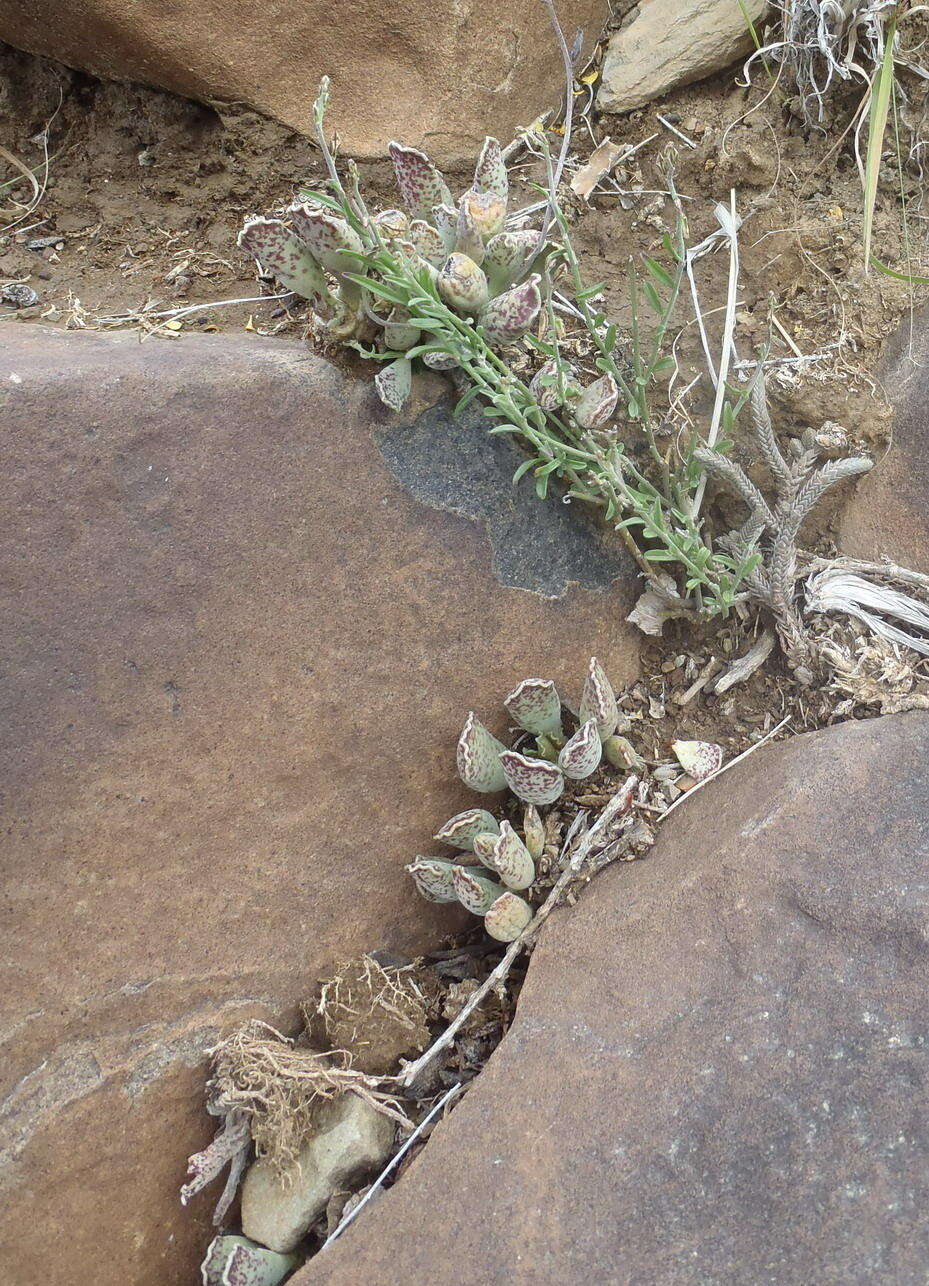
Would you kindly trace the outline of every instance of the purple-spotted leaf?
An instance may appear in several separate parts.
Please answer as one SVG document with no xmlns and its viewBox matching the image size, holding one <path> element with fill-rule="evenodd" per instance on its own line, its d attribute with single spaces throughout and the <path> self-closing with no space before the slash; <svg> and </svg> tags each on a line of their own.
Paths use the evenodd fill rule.
<svg viewBox="0 0 929 1286">
<path fill-rule="evenodd" d="M 551 734 L 560 738 L 562 734 L 561 715 L 561 701 L 553 682 L 544 679 L 530 678 L 522 681 L 504 700 L 504 707 L 519 726 L 537 736 Z"/>
<path fill-rule="evenodd" d="M 405 212 L 397 209 L 388 209 L 377 214 L 373 221 L 382 237 L 389 241 L 408 237 L 410 229 L 410 220 Z"/>
<path fill-rule="evenodd" d="M 436 902 L 448 902 L 458 900 L 453 883 L 455 864 L 443 859 L 424 857 L 418 857 L 405 868 L 413 879 L 419 892 L 428 900 Z"/>
<path fill-rule="evenodd" d="M 544 364 L 536 373 L 530 382 L 530 390 L 542 410 L 555 410 L 571 401 L 579 392 L 573 367 L 566 363 L 562 364 L 562 382 L 559 386 L 558 366 L 553 359 Z"/>
<path fill-rule="evenodd" d="M 532 909 L 526 901 L 515 893 L 507 891 L 495 900 L 485 914 L 484 923 L 487 933 L 496 940 L 504 942 L 514 942 L 528 926 L 532 919 Z"/>
<path fill-rule="evenodd" d="M 256 218 L 247 221 L 238 237 L 238 244 L 259 262 L 262 271 L 274 275 L 283 286 L 311 302 L 317 311 L 330 312 L 334 302 L 328 288 L 325 275 L 306 245 L 280 221 Z"/>
<path fill-rule="evenodd" d="M 505 203 L 493 192 L 478 192 L 471 190 L 463 195 L 460 201 L 460 209 L 467 210 L 471 221 L 485 243 L 504 229 L 506 210 Z"/>
<path fill-rule="evenodd" d="M 418 326 L 411 324 L 410 315 L 405 309 L 398 308 L 392 310 L 383 326 L 384 337 L 386 345 L 389 349 L 396 351 L 405 351 L 421 341 L 421 332 Z"/>
<path fill-rule="evenodd" d="M 473 842 L 473 852 L 480 862 L 491 869 L 495 869 L 494 862 L 494 852 L 499 833 L 499 827 L 493 831 L 482 832 L 475 836 Z"/>
<path fill-rule="evenodd" d="M 499 826 L 493 815 L 486 810 L 478 808 L 472 808 L 457 814 L 444 824 L 434 836 L 436 840 L 465 851 L 473 851 L 473 842 L 476 836 L 487 833 L 495 834 L 499 833 Z"/>
<path fill-rule="evenodd" d="M 534 861 L 538 861 L 543 853 L 546 840 L 545 828 L 537 808 L 533 805 L 527 805 L 524 811 L 523 823 L 524 841 L 529 852 Z"/>
<path fill-rule="evenodd" d="M 581 427 L 587 429 L 597 429 L 606 425 L 614 414 L 620 390 L 611 374 L 606 373 L 587 387 L 574 408 L 574 418 Z"/>
<path fill-rule="evenodd" d="M 509 192 L 507 169 L 500 144 L 497 139 L 487 136 L 484 141 L 475 169 L 473 187 L 476 191 L 494 193 L 503 204 L 505 209 L 508 202 Z"/>
<path fill-rule="evenodd" d="M 450 205 L 442 204 L 433 208 L 431 222 L 438 232 L 445 248 L 448 253 L 452 252 L 455 248 L 457 237 L 457 231 L 458 211 Z"/>
<path fill-rule="evenodd" d="M 392 141 L 388 148 L 403 201 L 414 218 L 428 219 L 433 207 L 442 204 L 452 205 L 452 196 L 441 174 L 422 152 Z"/>
<path fill-rule="evenodd" d="M 509 888 L 518 890 L 528 888 L 535 880 L 535 866 L 528 849 L 507 820 L 500 823 L 500 833 L 493 851 L 493 866 L 504 884 Z"/>
<path fill-rule="evenodd" d="M 291 206 L 290 215 L 297 234 L 307 245 L 318 262 L 333 273 L 358 272 L 361 266 L 356 256 L 363 252 L 363 245 L 358 235 L 346 221 L 326 210 L 305 204 Z"/>
<path fill-rule="evenodd" d="M 473 872 L 472 868 L 457 866 L 453 875 L 454 889 L 458 900 L 467 910 L 477 915 L 483 915 L 494 901 L 504 891 L 499 884 Z"/>
<path fill-rule="evenodd" d="M 400 411 L 408 399 L 411 389 L 411 361 L 405 358 L 400 358 L 382 367 L 375 376 L 375 384 L 381 400 L 391 410 Z"/>
<path fill-rule="evenodd" d="M 497 288 L 501 289 L 518 281 L 529 269 L 537 254 L 539 239 L 539 232 L 525 229 L 516 231 L 503 231 L 494 236 L 488 241 L 485 251 L 485 269 L 492 277 Z"/>
<path fill-rule="evenodd" d="M 422 360 L 425 365 L 431 369 L 438 371 L 447 371 L 457 368 L 460 364 L 457 359 L 446 353 L 433 352 L 423 354 Z"/>
<path fill-rule="evenodd" d="M 702 781 L 721 767 L 723 760 L 723 748 L 715 743 L 692 740 L 675 740 L 671 746 L 672 750 L 685 772 L 696 781 Z"/>
<path fill-rule="evenodd" d="M 579 707 L 579 719 L 583 724 L 592 719 L 596 722 L 599 738 L 603 741 L 610 737 L 616 729 L 619 718 L 619 713 L 614 690 L 597 658 L 591 657 Z"/>
<path fill-rule="evenodd" d="M 581 780 L 591 775 L 599 765 L 602 755 L 602 747 L 595 719 L 588 719 L 566 743 L 560 752 L 558 762 L 566 776 L 575 780 Z"/>
<path fill-rule="evenodd" d="M 487 303 L 489 293 L 487 279 L 479 266 L 465 254 L 453 253 L 448 258 L 439 273 L 437 282 L 439 292 L 447 304 L 457 312 L 474 315 L 481 312 Z"/>
<path fill-rule="evenodd" d="M 539 313 L 542 301 L 538 286 L 539 278 L 534 276 L 527 281 L 494 298 L 484 311 L 481 320 L 485 335 L 490 344 L 500 346 L 517 341 L 531 328 Z"/>
<path fill-rule="evenodd" d="M 457 769 L 462 781 L 470 788 L 482 793 L 489 793 L 504 789 L 507 782 L 500 760 L 501 753 L 506 749 L 477 719 L 472 711 L 468 716 L 457 745 Z"/>
<path fill-rule="evenodd" d="M 512 750 L 505 750 L 499 757 L 506 781 L 513 793 L 524 802 L 539 805 L 551 804 L 562 794 L 564 787 L 564 778 L 559 766 L 541 759 L 530 758 Z"/>
<path fill-rule="evenodd" d="M 466 256 L 478 265 L 482 263 L 485 251 L 484 244 L 479 228 L 469 207 L 462 198 L 459 204 L 456 227 L 455 252 L 462 255 Z"/>
<path fill-rule="evenodd" d="M 211 1243 L 201 1266 L 202 1286 L 276 1286 L 292 1271 L 298 1260 L 296 1255 L 283 1255 L 254 1244 L 245 1237 L 236 1235 L 217 1236 Z"/>
<path fill-rule="evenodd" d="M 447 251 L 439 231 L 430 224 L 422 220 L 415 220 L 411 225 L 410 234 L 413 245 L 420 256 L 437 268 L 441 266 L 447 255 Z"/>
</svg>

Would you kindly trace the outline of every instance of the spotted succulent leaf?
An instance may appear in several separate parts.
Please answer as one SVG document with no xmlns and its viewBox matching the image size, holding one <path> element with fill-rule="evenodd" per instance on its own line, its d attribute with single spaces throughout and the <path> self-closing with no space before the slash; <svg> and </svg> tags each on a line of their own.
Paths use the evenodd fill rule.
<svg viewBox="0 0 929 1286">
<path fill-rule="evenodd" d="M 497 289 L 503 289 L 520 280 L 529 269 L 536 256 L 539 240 L 539 234 L 533 230 L 502 231 L 488 241 L 485 252 L 485 269 L 491 276 Z"/>
<path fill-rule="evenodd" d="M 575 780 L 581 780 L 591 775 L 599 765 L 602 757 L 602 747 L 595 719 L 588 719 L 566 743 L 560 753 L 558 761 L 559 765 L 566 776 Z"/>
<path fill-rule="evenodd" d="M 506 204 L 493 192 L 478 192 L 473 189 L 463 195 L 460 201 L 460 209 L 465 209 L 484 243 L 505 229 Z"/>
<path fill-rule="evenodd" d="M 495 848 L 499 835 L 499 828 L 492 831 L 483 832 L 475 836 L 473 843 L 473 852 L 480 862 L 491 869 L 495 870 L 494 857 Z"/>
<path fill-rule="evenodd" d="M 508 174 L 500 143 L 497 139 L 487 136 L 484 141 L 475 169 L 473 187 L 476 191 L 493 193 L 502 202 L 505 210 L 509 197 Z"/>
<path fill-rule="evenodd" d="M 425 857 L 418 857 L 405 868 L 413 879 L 419 892 L 430 901 L 439 902 L 448 902 L 458 900 L 453 883 L 454 863 L 442 859 Z"/>
<path fill-rule="evenodd" d="M 431 222 L 438 232 L 446 251 L 450 253 L 455 249 L 457 237 L 458 211 L 450 205 L 444 204 L 434 207 L 431 213 Z"/>
<path fill-rule="evenodd" d="M 551 804 L 562 794 L 564 787 L 564 778 L 560 768 L 556 765 L 541 759 L 530 758 L 512 750 L 505 750 L 499 757 L 506 781 L 513 793 L 524 802 L 539 805 Z"/>
<path fill-rule="evenodd" d="M 429 223 L 422 220 L 416 220 L 411 224 L 410 233 L 411 241 L 419 255 L 425 260 L 437 268 L 441 266 L 447 255 L 447 251 L 439 231 Z"/>
<path fill-rule="evenodd" d="M 496 940 L 504 942 L 514 942 L 532 921 L 532 907 L 514 892 L 507 891 L 495 900 L 485 913 L 484 922 L 485 928 L 489 935 Z"/>
<path fill-rule="evenodd" d="M 381 400 L 391 410 L 400 411 L 408 400 L 411 389 L 411 375 L 412 371 L 410 359 L 399 358 L 394 361 L 381 367 L 375 377 L 375 384 Z"/>
<path fill-rule="evenodd" d="M 439 352 L 424 353 L 422 359 L 425 365 L 431 369 L 438 371 L 447 371 L 457 368 L 460 364 L 457 359 L 450 354 Z"/>
<path fill-rule="evenodd" d="M 436 840 L 465 851 L 473 851 L 473 843 L 475 836 L 486 833 L 499 834 L 499 826 L 494 816 L 485 809 L 475 808 L 460 812 L 446 822 L 434 836 Z"/>
<path fill-rule="evenodd" d="M 278 1286 L 299 1261 L 296 1255 L 282 1255 L 255 1244 L 244 1237 L 236 1235 L 217 1236 L 211 1243 L 201 1266 L 202 1286 Z"/>
<path fill-rule="evenodd" d="M 563 364 L 562 381 L 560 386 L 558 368 L 556 362 L 552 360 L 545 363 L 536 373 L 530 382 L 530 390 L 542 410 L 555 410 L 574 400 L 580 391 L 576 381 L 574 369 L 568 364 Z"/>
<path fill-rule="evenodd" d="M 357 272 L 360 266 L 357 258 L 364 250 L 360 237 L 346 221 L 326 210 L 303 203 L 291 206 L 290 214 L 296 233 L 307 245 L 318 262 L 333 273 Z"/>
<path fill-rule="evenodd" d="M 561 710 L 561 701 L 553 681 L 536 678 L 530 678 L 522 681 L 504 700 L 504 706 L 519 726 L 537 736 L 547 734 L 562 737 Z"/>
<path fill-rule="evenodd" d="M 505 345 L 516 341 L 526 334 L 537 318 L 542 302 L 538 284 L 539 278 L 535 276 L 524 283 L 509 290 L 493 299 L 484 311 L 481 320 L 485 335 L 491 345 Z"/>
<path fill-rule="evenodd" d="M 523 822 L 524 841 L 529 852 L 534 861 L 538 861 L 541 857 L 545 848 L 546 836 L 545 828 L 537 808 L 533 805 L 527 805 L 524 811 Z"/>
<path fill-rule="evenodd" d="M 317 311 L 327 313 L 332 310 L 334 303 L 323 270 L 306 245 L 279 220 L 256 218 L 247 221 L 239 235 L 238 244 L 260 263 L 261 270 L 272 275 L 287 289 L 310 301 Z"/>
<path fill-rule="evenodd" d="M 458 900 L 467 910 L 477 915 L 483 915 L 504 890 L 499 884 L 483 876 L 477 874 L 469 867 L 457 866 L 453 875 L 453 884 Z"/>
<path fill-rule="evenodd" d="M 613 734 L 618 724 L 619 713 L 614 690 L 597 658 L 592 657 L 589 663 L 579 709 L 580 722 L 585 723 L 591 719 L 595 720 L 601 741 L 605 740 Z"/>
<path fill-rule="evenodd" d="M 507 820 L 500 824 L 500 832 L 493 853 L 493 866 L 499 875 L 504 885 L 511 889 L 524 889 L 529 887 L 535 879 L 535 866 L 528 849 Z"/>
<path fill-rule="evenodd" d="M 615 411 L 619 393 L 618 387 L 612 375 L 606 373 L 587 387 L 574 408 L 574 418 L 581 427 L 587 429 L 596 429 L 604 427 L 611 419 Z"/>
<path fill-rule="evenodd" d="M 455 252 L 468 258 L 479 265 L 483 262 L 485 252 L 484 244 L 477 224 L 469 208 L 463 200 L 459 203 L 456 228 Z"/>
<path fill-rule="evenodd" d="M 395 351 L 405 351 L 421 341 L 421 332 L 418 326 L 411 324 L 409 311 L 396 307 L 391 313 L 383 325 L 384 340 L 388 348 Z"/>
<path fill-rule="evenodd" d="M 480 313 L 487 303 L 489 295 L 487 279 L 479 266 L 469 257 L 460 253 L 452 253 L 448 258 L 439 273 L 437 284 L 439 292 L 449 306 L 461 313 L 474 315 Z"/>
<path fill-rule="evenodd" d="M 433 207 L 442 204 L 452 205 L 452 197 L 444 178 L 424 153 L 393 141 L 387 145 L 403 202 L 415 218 L 428 219 Z"/>
<path fill-rule="evenodd" d="M 692 740 L 677 740 L 672 743 L 672 750 L 685 772 L 696 781 L 701 781 L 715 772 L 723 765 L 723 748 L 715 743 Z"/>
<path fill-rule="evenodd" d="M 408 238 L 410 233 L 410 221 L 408 215 L 403 211 L 396 209 L 388 209 L 377 214 L 373 221 L 383 239 L 389 241 Z"/>
<path fill-rule="evenodd" d="M 504 789 L 508 782 L 499 758 L 505 747 L 477 719 L 472 711 L 468 716 L 457 745 L 457 768 L 462 781 L 470 788 L 482 793 L 488 793 Z"/>
</svg>

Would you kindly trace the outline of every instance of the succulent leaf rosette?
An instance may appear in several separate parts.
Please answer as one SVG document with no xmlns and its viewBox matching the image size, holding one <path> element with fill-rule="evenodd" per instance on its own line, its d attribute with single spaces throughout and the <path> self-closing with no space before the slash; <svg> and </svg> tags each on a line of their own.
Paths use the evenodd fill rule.
<svg viewBox="0 0 929 1286">
<path fill-rule="evenodd" d="M 468 787 L 487 796 L 508 790 L 523 803 L 522 836 L 508 820 L 498 821 L 487 808 L 475 807 L 455 815 L 438 830 L 433 838 L 457 851 L 453 857 L 418 856 L 407 868 L 422 896 L 434 902 L 458 902 L 475 915 L 482 916 L 489 935 L 505 943 L 517 939 L 532 919 L 531 891 L 546 842 L 545 826 L 539 809 L 555 803 L 563 793 L 567 781 L 588 778 L 611 752 L 620 712 L 614 691 L 597 659 L 591 658 L 581 697 L 579 728 L 570 736 L 565 733 L 563 703 L 553 681 L 528 677 L 506 696 L 503 704 L 508 715 L 522 735 L 519 750 L 506 747 L 471 711 L 459 737 L 456 756 L 459 775 Z"/>
<path fill-rule="evenodd" d="M 509 185 L 506 162 L 498 139 L 487 137 L 478 158 L 470 188 L 455 200 L 443 176 L 423 152 L 394 141 L 388 146 L 403 207 L 371 214 L 356 189 L 348 194 L 334 174 L 330 192 L 302 193 L 280 218 L 249 218 L 240 234 L 238 244 L 287 290 L 307 299 L 333 337 L 384 363 L 374 381 L 381 399 L 391 409 L 400 410 L 410 394 L 412 362 L 418 356 L 428 368 L 446 371 L 460 366 L 469 343 L 453 322 L 436 335 L 434 305 L 444 305 L 454 318 L 470 324 L 490 351 L 519 341 L 537 321 L 542 305 L 537 268 L 548 250 L 540 230 L 508 227 Z M 387 265 L 412 273 L 417 292 L 413 299 L 397 289 Z M 328 91 L 325 85 L 316 109 L 320 124 Z"/>
</svg>

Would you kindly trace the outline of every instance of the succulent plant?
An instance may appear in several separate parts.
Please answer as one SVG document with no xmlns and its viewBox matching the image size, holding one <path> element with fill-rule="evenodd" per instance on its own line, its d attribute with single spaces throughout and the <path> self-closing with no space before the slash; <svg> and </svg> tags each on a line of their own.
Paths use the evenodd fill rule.
<svg viewBox="0 0 929 1286">
<path fill-rule="evenodd" d="M 676 740 L 671 744 L 671 749 L 684 771 L 696 782 L 703 780 L 719 769 L 723 761 L 723 751 L 721 746 L 715 743 L 693 740 Z"/>
<path fill-rule="evenodd" d="M 301 194 L 281 218 L 248 220 L 238 243 L 287 289 L 307 299 L 336 339 L 355 344 L 375 338 L 379 351 L 362 350 L 385 361 L 374 382 L 382 402 L 399 411 L 410 395 L 412 366 L 404 354 L 412 349 L 432 370 L 453 370 L 459 363 L 454 352 L 418 352 L 429 339 L 410 310 L 399 305 L 389 290 L 378 291 L 372 256 L 386 249 L 418 274 L 425 273 L 448 309 L 477 325 L 486 345 L 499 348 L 520 339 L 532 327 L 542 307 L 539 280 L 531 271 L 549 249 L 540 233 L 530 228 L 506 229 L 510 184 L 500 142 L 488 136 L 480 152 L 470 188 L 455 201 L 445 179 L 423 152 L 392 141 L 388 148 L 405 211 L 393 208 L 371 215 L 356 194 L 351 198 L 338 183 L 334 193 Z M 321 141 L 322 118 L 329 97 L 325 81 L 316 108 Z"/>
<path fill-rule="evenodd" d="M 538 807 L 552 804 L 562 795 L 566 779 L 581 780 L 591 775 L 612 749 L 614 759 L 624 763 L 625 743 L 612 747 L 620 717 L 615 693 L 596 657 L 590 659 L 580 703 L 580 727 L 567 739 L 564 731 L 562 699 L 551 679 L 526 678 L 505 697 L 504 708 L 522 733 L 534 738 L 539 757 L 506 747 L 478 720 L 474 712 L 469 713 L 457 745 L 458 773 L 468 787 L 487 794 L 509 788 L 524 805 L 522 837 L 509 820 L 498 821 L 486 808 L 471 808 L 458 813 L 437 830 L 434 838 L 458 851 L 453 858 L 417 856 L 406 868 L 422 895 L 433 902 L 459 902 L 474 914 L 483 915 L 488 934 L 501 941 L 513 941 L 532 920 L 532 902 L 518 894 L 532 890 L 546 845 L 546 828 Z"/>
<path fill-rule="evenodd" d="M 259 1246 L 242 1236 L 228 1235 L 215 1237 L 209 1247 L 201 1267 L 202 1286 L 277 1286 L 294 1268 L 298 1262 L 298 1256 L 291 1254 L 280 1254 Z"/>
</svg>

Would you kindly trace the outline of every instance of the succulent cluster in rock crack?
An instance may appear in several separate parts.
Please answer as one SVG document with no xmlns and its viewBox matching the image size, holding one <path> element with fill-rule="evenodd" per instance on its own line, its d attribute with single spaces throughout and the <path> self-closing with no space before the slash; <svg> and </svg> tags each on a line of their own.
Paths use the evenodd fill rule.
<svg viewBox="0 0 929 1286">
<path fill-rule="evenodd" d="M 536 866 L 545 846 L 545 829 L 538 809 L 558 801 L 568 780 L 582 780 L 595 772 L 604 757 L 618 766 L 624 766 L 623 751 L 615 734 L 620 718 L 615 692 L 597 658 L 591 658 L 581 697 L 578 728 L 571 736 L 565 732 L 561 699 L 553 682 L 535 677 L 524 680 L 505 698 L 504 705 L 513 722 L 533 739 L 533 755 L 504 746 L 471 712 L 467 719 L 457 745 L 457 766 L 460 777 L 470 789 L 489 794 L 509 789 L 525 806 L 521 837 L 509 821 L 496 819 L 486 808 L 472 808 L 452 817 L 433 837 L 459 851 L 455 858 L 417 857 L 407 868 L 421 893 L 431 901 L 460 903 L 473 913 L 482 916 L 489 935 L 501 941 L 513 941 L 533 917 L 530 903 L 520 895 L 536 881 Z"/>
<path fill-rule="evenodd" d="M 356 226 L 312 195 L 291 204 L 285 218 L 249 218 L 238 241 L 285 288 L 308 300 L 338 341 L 376 338 L 384 354 L 392 357 L 374 378 L 380 397 L 391 409 L 400 410 L 409 396 L 412 367 L 408 353 L 424 342 L 425 334 L 412 310 L 394 305 L 389 312 L 375 312 L 375 305 L 383 307 L 355 278 L 367 268 L 365 255 L 384 247 L 428 278 L 441 300 L 463 320 L 478 328 L 489 348 L 500 349 L 521 339 L 536 323 L 543 305 L 539 273 L 552 246 L 541 230 L 528 227 L 508 228 L 509 179 L 503 151 L 497 139 L 487 136 L 478 158 L 471 187 L 455 201 L 444 177 L 423 152 L 393 141 L 388 147 L 404 209 L 388 209 L 371 216 L 358 201 L 361 220 Z M 534 378 L 531 390 L 544 410 L 567 409 L 583 429 L 602 428 L 615 412 L 619 389 L 609 373 L 582 388 L 569 364 L 550 362 Z M 452 351 L 422 353 L 424 366 L 450 372 L 460 364 Z"/>
<path fill-rule="evenodd" d="M 329 320 L 339 339 L 365 332 L 370 321 L 379 327 L 385 349 L 401 353 L 420 343 L 422 333 L 409 313 L 395 308 L 383 318 L 366 308 L 362 289 L 347 275 L 360 271 L 361 257 L 379 241 L 427 272 L 442 298 L 460 317 L 479 318 L 486 340 L 497 347 L 521 338 L 536 319 L 542 304 L 537 277 L 530 271 L 543 252 L 543 237 L 536 228 L 506 229 L 509 189 L 507 168 L 498 140 L 486 138 L 477 162 L 472 185 L 455 203 L 445 179 L 424 153 L 392 141 L 388 147 L 405 209 L 388 209 L 374 216 L 369 238 L 359 234 L 345 219 L 313 201 L 297 201 L 287 210 L 288 221 L 255 217 L 246 222 L 238 242 L 288 289 L 309 300 L 318 314 Z M 400 372 L 386 366 L 378 378 L 378 389 L 387 404 L 396 405 Z M 425 356 L 425 365 L 442 370 L 453 368 L 455 359 Z"/>
</svg>

